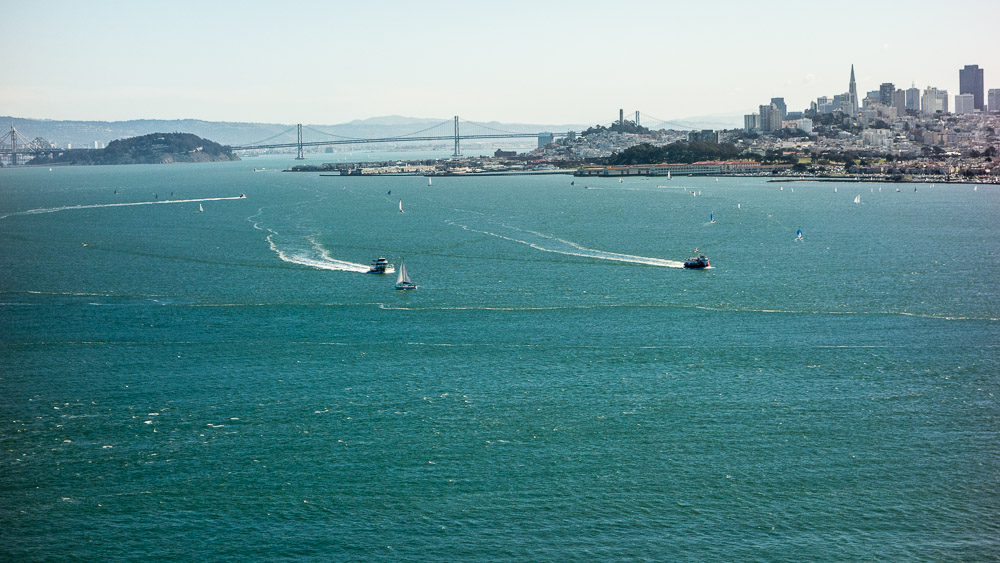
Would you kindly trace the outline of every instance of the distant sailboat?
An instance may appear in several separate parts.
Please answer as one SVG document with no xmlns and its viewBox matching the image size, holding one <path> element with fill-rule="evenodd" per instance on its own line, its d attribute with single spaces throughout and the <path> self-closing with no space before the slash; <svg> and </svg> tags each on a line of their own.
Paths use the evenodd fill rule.
<svg viewBox="0 0 1000 563">
<path fill-rule="evenodd" d="M 409 278 L 406 270 L 405 261 L 401 261 L 400 267 L 395 286 L 395 290 L 403 290 L 416 289 L 417 287 Z"/>
<path fill-rule="evenodd" d="M 199 203 L 199 212 L 204 212 L 204 211 L 203 207 L 201 203 Z"/>
<path fill-rule="evenodd" d="M 571 186 L 574 185 L 575 185 L 575 181 L 571 181 Z"/>
<path fill-rule="evenodd" d="M 432 186 L 433 185 L 432 182 L 432 178 L 428 177 L 428 186 Z"/>
<path fill-rule="evenodd" d="M 714 212 L 711 212 L 710 215 L 710 223 L 715 223 L 714 216 Z"/>
<path fill-rule="evenodd" d="M 800 228 L 799 230 L 797 230 L 796 240 L 798 241 L 802 241 L 803 239 L 803 234 Z"/>
<path fill-rule="evenodd" d="M 669 180 L 673 179 L 671 177 L 671 173 L 668 169 L 667 179 Z"/>
<path fill-rule="evenodd" d="M 741 209 L 741 203 L 738 203 L 738 210 Z"/>
<path fill-rule="evenodd" d="M 835 192 L 836 194 L 838 190 L 836 186 L 834 190 Z"/>
<path fill-rule="evenodd" d="M 621 178 L 619 178 L 619 183 L 623 183 L 623 179 Z"/>
<path fill-rule="evenodd" d="M 858 204 L 860 203 L 860 194 L 854 198 L 853 203 Z"/>
<path fill-rule="evenodd" d="M 391 190 L 388 190 L 387 195 L 391 195 Z"/>
<path fill-rule="evenodd" d="M 399 200 L 399 213 L 404 213 L 404 212 L 401 200 Z"/>
</svg>

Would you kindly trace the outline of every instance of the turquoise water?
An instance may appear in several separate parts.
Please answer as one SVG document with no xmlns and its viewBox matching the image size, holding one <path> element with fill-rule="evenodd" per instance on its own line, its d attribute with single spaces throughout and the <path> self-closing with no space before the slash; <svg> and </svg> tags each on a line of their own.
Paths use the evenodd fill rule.
<svg viewBox="0 0 1000 563">
<path fill-rule="evenodd" d="M 761 179 L 576 179 L 564 176 L 460 178 L 346 178 L 276 172 L 289 162 L 258 160 L 220 164 L 0 170 L 0 560 L 424 561 L 567 560 L 924 561 L 997 559 L 1000 548 L 1000 420 L 1000 231 L 995 227 L 1000 195 L 997 186 L 864 184 L 768 183 Z M 395 277 L 359 273 L 380 254 L 397 266 L 404 257 L 417 291 L 394 292 Z M 712 269 L 692 272 L 678 267 L 696 248 L 710 256 Z"/>
</svg>

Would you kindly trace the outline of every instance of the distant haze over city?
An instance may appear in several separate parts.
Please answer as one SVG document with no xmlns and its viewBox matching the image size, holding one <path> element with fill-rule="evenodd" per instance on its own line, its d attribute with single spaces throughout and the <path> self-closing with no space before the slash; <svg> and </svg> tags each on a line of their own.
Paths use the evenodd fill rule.
<svg viewBox="0 0 1000 563">
<path fill-rule="evenodd" d="M 510 123 L 575 124 L 609 123 L 618 108 L 668 121 L 701 116 L 700 121 L 740 126 L 739 117 L 775 97 L 783 98 L 789 110 L 802 110 L 819 97 L 844 93 L 853 63 L 860 96 L 888 81 L 901 88 L 930 86 L 958 94 L 958 70 L 969 63 L 985 70 L 985 89 L 1000 87 L 1000 50 L 996 49 L 994 29 L 1000 10 L 994 2 L 962 0 L 946 5 L 916 2 L 903 6 L 874 6 L 867 2 L 749 4 L 740 2 L 688 3 L 617 2 L 536 3 L 517 1 L 501 3 L 424 2 L 331 3 L 173 2 L 168 10 L 156 3 L 19 2 L 5 6 L 0 31 L 13 50 L 5 60 L 0 93 L 0 114 L 29 118 L 86 121 L 177 119 L 255 123 L 343 123 L 375 116 L 449 117 Z"/>
</svg>

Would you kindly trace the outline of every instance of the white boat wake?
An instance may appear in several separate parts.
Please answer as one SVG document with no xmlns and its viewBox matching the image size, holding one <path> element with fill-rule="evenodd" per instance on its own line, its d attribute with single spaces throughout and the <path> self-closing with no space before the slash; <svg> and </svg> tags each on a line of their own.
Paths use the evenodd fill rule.
<svg viewBox="0 0 1000 563">
<path fill-rule="evenodd" d="M 10 213 L 5 215 L 0 215 L 0 220 L 13 216 L 31 215 L 71 210 L 105 208 L 135 206 L 188 203 L 216 201 L 247 199 L 242 196 L 234 196 L 232 197 L 222 197 L 174 200 L 159 200 L 138 202 L 95 204 L 64 206 L 59 207 L 34 209 Z"/>
<path fill-rule="evenodd" d="M 369 269 L 367 265 L 336 259 L 331 256 L 328 250 L 315 239 L 315 235 L 311 235 L 304 238 L 309 242 L 309 246 L 291 244 L 284 240 L 279 233 L 269 228 L 263 227 L 256 221 L 253 225 L 254 229 L 268 232 L 266 239 L 271 249 L 283 262 L 300 265 L 323 270 L 367 273 Z M 387 268 L 387 273 L 395 272 L 394 267 Z M 282 239 L 280 243 L 277 239 Z"/>
<path fill-rule="evenodd" d="M 524 230 L 508 225 L 502 225 L 502 227 L 514 232 L 510 235 L 481 230 L 454 222 L 448 220 L 448 223 L 459 227 L 467 231 L 483 234 L 526 245 L 537 250 L 560 254 L 605 260 L 674 268 L 683 268 L 683 262 L 679 261 L 625 254 L 587 248 L 576 243 L 534 231 Z"/>
</svg>

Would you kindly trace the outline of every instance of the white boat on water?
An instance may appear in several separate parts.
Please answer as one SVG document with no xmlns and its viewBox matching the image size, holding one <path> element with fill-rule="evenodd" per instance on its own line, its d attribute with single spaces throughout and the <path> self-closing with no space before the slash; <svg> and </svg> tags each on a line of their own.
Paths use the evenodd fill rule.
<svg viewBox="0 0 1000 563">
<path fill-rule="evenodd" d="M 373 261 L 367 273 L 372 274 L 385 274 L 389 273 L 392 269 L 392 265 L 383 257 L 379 257 Z"/>
<path fill-rule="evenodd" d="M 203 207 L 201 203 L 199 203 L 199 212 L 204 212 L 204 211 Z"/>
<path fill-rule="evenodd" d="M 399 213 L 404 213 L 404 212 L 401 200 L 399 200 Z"/>
<path fill-rule="evenodd" d="M 433 185 L 432 182 L 432 178 L 428 177 L 428 186 L 432 186 Z"/>
<path fill-rule="evenodd" d="M 415 289 L 418 287 L 409 279 L 405 265 L 405 261 L 402 261 L 398 272 L 397 280 L 395 286 L 395 290 L 404 290 Z"/>
<path fill-rule="evenodd" d="M 860 203 L 860 194 L 854 198 L 853 203 L 858 204 Z"/>
</svg>

